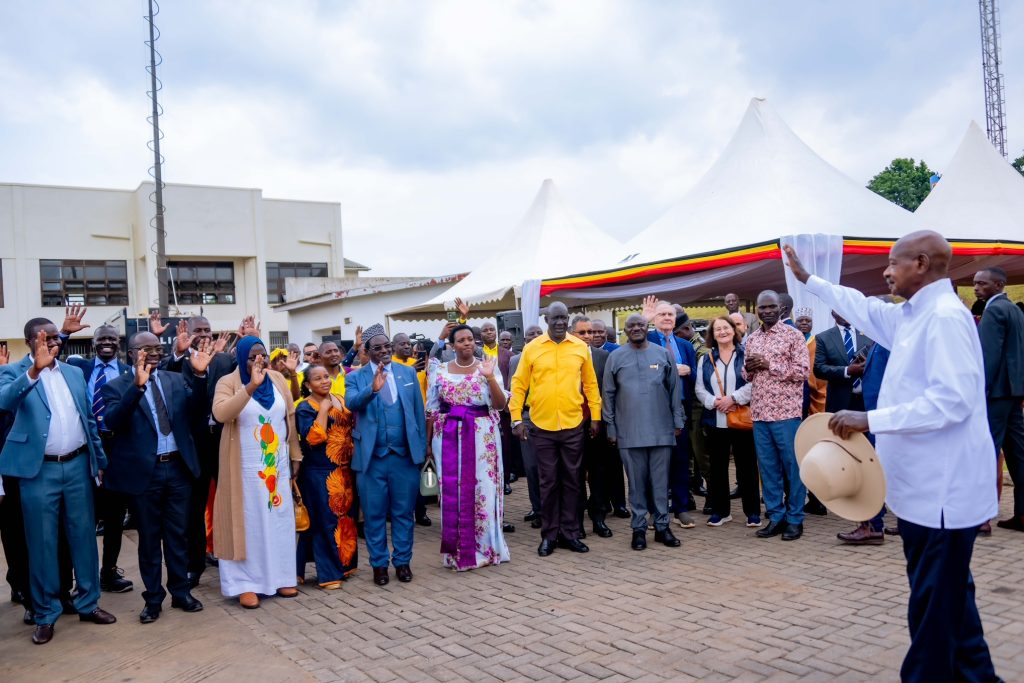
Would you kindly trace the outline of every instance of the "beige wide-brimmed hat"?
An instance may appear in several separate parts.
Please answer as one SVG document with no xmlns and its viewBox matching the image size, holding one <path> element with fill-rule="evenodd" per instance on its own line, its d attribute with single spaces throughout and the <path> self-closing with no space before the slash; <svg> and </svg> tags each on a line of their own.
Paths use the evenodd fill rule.
<svg viewBox="0 0 1024 683">
<path fill-rule="evenodd" d="M 884 503 L 886 492 L 884 472 L 876 452 L 864 434 L 856 433 L 844 441 L 827 427 L 833 413 L 820 413 L 811 416 L 802 423 L 795 437 L 795 451 L 802 481 L 828 509 L 851 521 L 863 522 L 877 515 Z"/>
</svg>

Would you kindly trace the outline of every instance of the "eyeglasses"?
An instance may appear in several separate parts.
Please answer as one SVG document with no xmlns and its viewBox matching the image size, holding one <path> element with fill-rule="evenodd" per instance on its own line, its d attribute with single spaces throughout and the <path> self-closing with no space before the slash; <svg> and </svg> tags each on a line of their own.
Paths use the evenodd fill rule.
<svg viewBox="0 0 1024 683">
<path fill-rule="evenodd" d="M 374 345 L 369 347 L 369 351 L 378 352 L 387 350 L 391 350 L 393 347 L 391 343 L 387 343 L 382 345 Z"/>
</svg>

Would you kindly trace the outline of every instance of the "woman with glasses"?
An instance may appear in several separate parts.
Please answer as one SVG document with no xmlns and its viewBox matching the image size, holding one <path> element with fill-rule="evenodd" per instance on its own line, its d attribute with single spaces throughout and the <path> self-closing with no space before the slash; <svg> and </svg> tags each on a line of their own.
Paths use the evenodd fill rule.
<svg viewBox="0 0 1024 683">
<path fill-rule="evenodd" d="M 220 447 L 218 490 L 214 506 L 214 551 L 218 557 L 222 595 L 238 598 L 243 607 L 253 609 L 259 606 L 259 595 L 297 596 L 294 556 L 295 540 L 295 522 L 290 482 L 302 459 L 295 422 L 295 410 L 287 380 L 279 373 L 270 369 L 266 347 L 258 337 L 246 336 L 236 346 L 237 370 L 218 381 L 212 405 L 213 418 L 224 424 Z"/>
</svg>

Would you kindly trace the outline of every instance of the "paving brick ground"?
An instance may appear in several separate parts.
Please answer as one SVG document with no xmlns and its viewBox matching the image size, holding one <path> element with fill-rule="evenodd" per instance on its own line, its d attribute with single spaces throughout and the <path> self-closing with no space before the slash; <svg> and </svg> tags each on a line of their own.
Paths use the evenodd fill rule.
<svg viewBox="0 0 1024 683">
<path fill-rule="evenodd" d="M 168 608 L 157 625 L 140 626 L 135 618 L 142 602 L 138 593 L 104 597 L 103 604 L 122 619 L 115 627 L 100 627 L 62 618 L 53 644 L 34 648 L 15 605 L 0 605 L 0 664 L 5 680 L 137 681 L 141 680 L 496 681 L 894 681 L 907 643 L 905 612 L 907 590 L 900 544 L 890 540 L 880 547 L 849 548 L 838 545 L 834 534 L 851 526 L 835 517 L 809 517 L 805 538 L 791 543 L 757 539 L 739 523 L 675 532 L 684 540 L 681 549 L 652 546 L 645 552 L 630 551 L 628 520 L 608 520 L 616 535 L 610 539 L 586 538 L 592 552 L 580 556 L 561 549 L 547 559 L 536 556 L 537 533 L 521 521 L 525 508 L 525 485 L 519 484 L 506 506 L 519 531 L 509 535 L 512 563 L 458 575 L 439 566 L 438 510 L 430 509 L 436 526 L 417 529 L 413 583 L 374 587 L 362 548 L 363 570 L 340 591 L 327 592 L 305 585 L 298 600 L 270 599 L 259 610 L 247 611 L 220 597 L 214 569 L 195 593 L 207 606 L 203 613 L 189 616 Z M 977 541 L 973 566 L 982 616 L 998 673 L 1007 681 L 1024 681 L 1024 534 L 996 529 L 992 537 Z M 133 533 L 121 558 L 136 584 Z"/>
</svg>

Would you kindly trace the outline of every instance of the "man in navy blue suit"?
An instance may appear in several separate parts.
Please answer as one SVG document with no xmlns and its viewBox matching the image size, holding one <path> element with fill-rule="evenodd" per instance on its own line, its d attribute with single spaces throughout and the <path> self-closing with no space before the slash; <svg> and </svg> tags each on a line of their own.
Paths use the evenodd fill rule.
<svg viewBox="0 0 1024 683">
<path fill-rule="evenodd" d="M 187 574 L 188 550 L 186 535 L 191 489 L 201 470 L 189 427 L 193 415 L 209 411 L 209 401 L 206 386 L 206 370 L 212 357 L 209 341 L 191 354 L 194 384 L 188 385 L 180 374 L 157 370 L 164 352 L 159 339 L 151 332 L 139 332 L 129 340 L 129 360 L 133 363 L 132 373 L 123 375 L 101 388 L 106 411 L 105 424 L 112 434 L 108 443 L 110 462 L 106 485 L 131 497 L 139 535 L 139 566 L 145 587 L 143 594 L 145 605 L 140 615 L 141 623 L 151 623 L 158 619 L 166 592 L 161 584 L 161 544 L 167 569 L 167 588 L 172 597 L 171 605 L 187 612 L 202 611 L 202 604 L 191 595 Z"/>
<path fill-rule="evenodd" d="M 106 450 L 111 431 L 104 425 L 105 411 L 101 391 L 104 385 L 131 371 L 131 367 L 117 359 L 121 337 L 117 328 L 109 325 L 102 325 L 95 330 L 93 340 L 94 358 L 90 360 L 79 357 L 68 357 L 67 363 L 79 368 L 87 381 L 87 388 L 100 436 Z M 124 577 L 117 564 L 122 542 L 124 520 L 128 507 L 128 497 L 104 487 L 96 487 L 96 515 L 103 523 L 103 547 L 100 566 L 100 586 L 103 591 L 119 593 L 133 590 L 133 583 Z"/>
<path fill-rule="evenodd" d="M 0 409 L 14 414 L 14 421 L 0 456 L 0 474 L 20 478 L 19 484 L 31 572 L 30 581 L 36 628 L 32 638 L 36 644 L 48 643 L 53 637 L 54 623 L 62 612 L 57 554 L 58 528 L 63 521 L 69 544 L 78 587 L 74 605 L 82 621 L 111 625 L 117 618 L 98 607 L 99 583 L 92 480 L 100 483 L 107 463 L 88 396 L 86 382 L 80 370 L 57 360 L 62 346 L 57 327 L 48 319 L 36 318 L 26 322 L 24 334 L 32 354 L 17 363 L 0 368 Z"/>
<path fill-rule="evenodd" d="M 426 449 L 426 432 L 424 402 L 414 368 L 391 362 L 392 345 L 382 326 L 378 324 L 366 329 L 361 340 L 371 362 L 347 377 L 346 406 L 356 414 L 356 426 L 352 433 L 355 449 L 351 467 L 357 474 L 357 485 L 364 518 L 364 532 L 375 584 L 382 586 L 387 585 L 389 558 L 400 582 L 412 581 L 411 563 L 416 499 L 419 492 L 419 467 L 424 461 Z M 391 521 L 392 551 L 389 556 L 386 529 L 388 515 Z"/>
<path fill-rule="evenodd" d="M 667 349 L 673 361 L 676 365 L 684 416 L 691 416 L 690 407 L 694 394 L 693 373 L 696 367 L 696 354 L 692 344 L 685 340 L 675 337 L 674 331 L 682 321 L 677 324 L 677 312 L 671 303 L 656 300 L 655 296 L 647 296 L 643 303 L 643 315 L 649 322 L 653 322 L 655 329 L 648 332 L 648 340 Z M 674 514 L 677 523 L 683 528 L 692 528 L 696 525 L 688 513 L 692 508 L 690 490 L 690 465 L 691 443 L 687 426 L 676 437 L 676 446 L 672 450 L 669 479 L 671 498 L 670 512 Z"/>
</svg>

